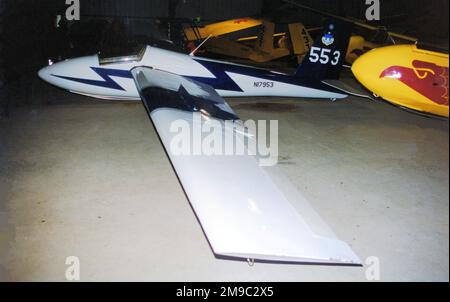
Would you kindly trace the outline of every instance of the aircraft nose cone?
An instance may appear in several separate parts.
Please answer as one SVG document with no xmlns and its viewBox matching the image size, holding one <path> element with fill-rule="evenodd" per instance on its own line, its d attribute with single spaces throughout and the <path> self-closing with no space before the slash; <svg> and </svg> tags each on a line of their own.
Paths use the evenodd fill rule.
<svg viewBox="0 0 450 302">
<path fill-rule="evenodd" d="M 359 57 L 353 64 L 351 69 L 353 74 L 358 81 L 364 86 L 368 89 L 373 92 L 376 87 L 380 77 L 379 67 L 380 63 L 380 58 L 378 52 L 375 50 L 373 50 Z"/>
<path fill-rule="evenodd" d="M 64 61 L 56 63 L 54 63 L 43 68 L 38 71 L 38 76 L 43 80 L 48 83 L 61 88 L 66 89 L 67 87 L 58 78 L 59 75 L 66 75 L 69 71 L 70 73 L 72 69 L 68 63 Z"/>
<path fill-rule="evenodd" d="M 51 72 L 51 66 L 47 66 L 39 70 L 38 75 L 41 79 L 47 82 L 50 82 Z"/>
<path fill-rule="evenodd" d="M 70 59 L 66 60 L 55 63 L 49 61 L 49 65 L 43 68 L 38 71 L 38 76 L 43 80 L 50 84 L 66 90 L 75 90 L 79 89 L 79 83 L 70 79 L 73 78 L 84 78 L 89 77 L 89 73 L 92 67 L 98 67 L 98 59 L 96 55 L 92 56 Z"/>
<path fill-rule="evenodd" d="M 364 56 L 366 55 L 361 55 L 352 65 L 352 69 L 351 67 L 352 72 L 357 79 L 361 82 L 362 82 L 362 77 L 367 73 L 367 69 L 365 73 L 364 70 L 367 65 L 368 65 Z"/>
<path fill-rule="evenodd" d="M 56 75 L 66 68 L 64 62 L 52 63 L 50 60 L 48 66 L 44 67 L 38 71 L 38 75 L 41 79 L 50 84 L 54 85 L 59 86 L 57 82 L 56 81 L 55 75 Z"/>
</svg>

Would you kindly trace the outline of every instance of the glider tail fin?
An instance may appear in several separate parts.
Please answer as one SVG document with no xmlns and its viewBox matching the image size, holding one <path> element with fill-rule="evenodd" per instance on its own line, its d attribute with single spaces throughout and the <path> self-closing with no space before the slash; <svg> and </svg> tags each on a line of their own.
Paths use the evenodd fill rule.
<svg viewBox="0 0 450 302">
<path fill-rule="evenodd" d="M 295 75 L 298 77 L 307 78 L 313 78 L 319 80 L 335 80 L 339 78 L 346 55 L 351 34 L 352 24 L 347 22 L 335 20 L 328 20 L 325 24 L 322 32 L 316 39 L 308 54 L 305 57 L 299 66 Z"/>
</svg>

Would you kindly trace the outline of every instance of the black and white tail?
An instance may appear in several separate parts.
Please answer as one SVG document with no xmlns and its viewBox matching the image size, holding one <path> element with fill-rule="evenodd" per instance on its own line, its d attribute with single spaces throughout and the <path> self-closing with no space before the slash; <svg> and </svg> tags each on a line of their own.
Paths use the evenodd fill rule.
<svg viewBox="0 0 450 302">
<path fill-rule="evenodd" d="M 336 20 L 328 20 L 325 24 L 322 32 L 316 39 L 308 54 L 303 60 L 297 69 L 296 76 L 304 78 L 313 78 L 319 80 L 335 80 L 339 78 L 346 55 L 350 38 L 353 25 L 347 22 Z"/>
</svg>

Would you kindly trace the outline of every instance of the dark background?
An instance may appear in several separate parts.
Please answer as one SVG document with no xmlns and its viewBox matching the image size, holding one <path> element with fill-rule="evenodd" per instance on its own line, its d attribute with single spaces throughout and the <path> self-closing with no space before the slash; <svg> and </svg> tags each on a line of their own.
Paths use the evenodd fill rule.
<svg viewBox="0 0 450 302">
<path fill-rule="evenodd" d="M 308 26 L 320 25 L 322 21 L 318 15 L 294 7 L 280 0 L 114 0 L 81 0 L 81 21 L 67 23 L 63 21 L 59 30 L 54 26 L 56 14 L 65 16 L 66 5 L 64 0 L 0 0 L 0 114 L 8 111 L 14 98 L 14 104 L 28 103 L 38 81 L 36 71 L 47 64 L 48 58 L 56 59 L 94 53 L 110 40 L 120 40 L 115 37 L 139 37 L 139 39 L 179 39 L 178 33 L 181 22 L 190 22 L 195 18 L 204 23 L 248 16 L 267 17 L 279 23 L 297 21 L 301 21 Z M 387 26 L 390 30 L 418 37 L 424 42 L 435 44 L 448 49 L 448 22 L 449 0 L 381 0 L 381 21 L 379 25 Z M 366 7 L 364 0 L 297 0 L 297 2 L 319 9 L 345 16 L 364 19 Z"/>
</svg>

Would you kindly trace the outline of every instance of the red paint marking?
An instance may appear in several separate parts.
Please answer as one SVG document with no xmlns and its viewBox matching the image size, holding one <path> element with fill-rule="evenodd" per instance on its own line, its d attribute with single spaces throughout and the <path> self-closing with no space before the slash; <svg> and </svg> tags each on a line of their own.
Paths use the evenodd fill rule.
<svg viewBox="0 0 450 302">
<path fill-rule="evenodd" d="M 436 65 L 437 64 L 415 60 L 413 63 L 414 68 L 410 68 L 399 66 L 392 66 L 384 70 L 380 76 L 380 78 L 395 78 L 434 102 L 440 105 L 449 106 L 449 68 Z"/>
<path fill-rule="evenodd" d="M 237 24 L 244 23 L 248 22 L 248 19 L 237 19 L 239 20 L 235 20 L 234 23 Z"/>
</svg>

